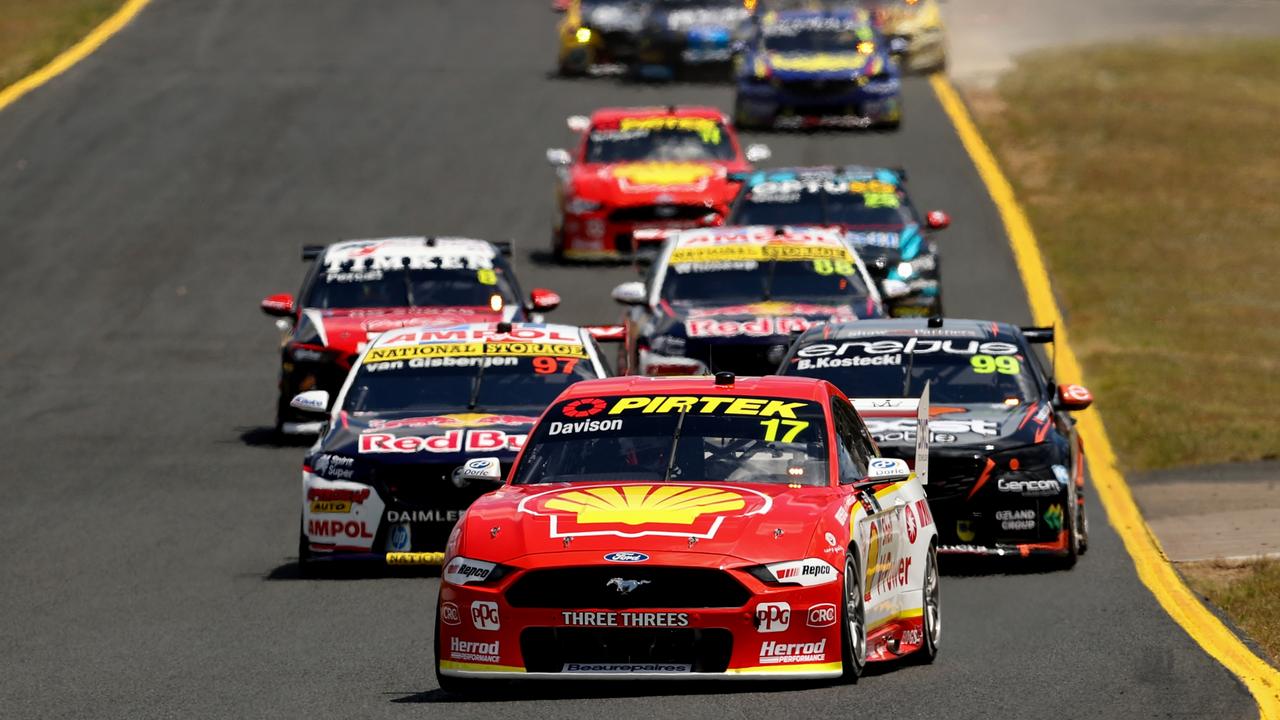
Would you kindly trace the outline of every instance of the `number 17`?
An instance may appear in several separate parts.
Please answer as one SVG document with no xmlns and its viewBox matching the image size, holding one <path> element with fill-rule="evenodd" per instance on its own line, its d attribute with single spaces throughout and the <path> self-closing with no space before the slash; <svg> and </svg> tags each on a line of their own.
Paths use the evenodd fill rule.
<svg viewBox="0 0 1280 720">
<path fill-rule="evenodd" d="M 767 441 L 777 441 L 779 430 L 784 425 L 790 428 L 782 435 L 782 442 L 792 442 L 796 436 L 811 424 L 807 421 L 772 419 L 768 420 L 763 420 L 759 423 L 765 428 L 765 434 L 764 439 Z"/>
</svg>

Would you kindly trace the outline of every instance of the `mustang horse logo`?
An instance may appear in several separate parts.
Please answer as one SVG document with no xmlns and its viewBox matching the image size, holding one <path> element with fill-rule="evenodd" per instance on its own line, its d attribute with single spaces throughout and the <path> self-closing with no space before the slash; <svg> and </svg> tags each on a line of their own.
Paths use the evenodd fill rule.
<svg viewBox="0 0 1280 720">
<path fill-rule="evenodd" d="M 628 595 L 641 586 L 650 584 L 650 580 L 633 580 L 614 577 L 606 583 L 606 587 L 611 587 L 617 590 L 620 595 Z"/>
</svg>

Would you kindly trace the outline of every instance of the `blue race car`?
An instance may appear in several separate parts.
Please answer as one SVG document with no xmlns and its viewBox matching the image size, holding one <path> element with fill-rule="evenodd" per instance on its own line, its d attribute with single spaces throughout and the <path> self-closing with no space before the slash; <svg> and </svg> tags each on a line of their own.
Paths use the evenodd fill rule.
<svg viewBox="0 0 1280 720">
<path fill-rule="evenodd" d="M 748 12 L 742 0 L 652 0 L 637 38 L 635 54 L 630 61 L 628 73 L 633 78 L 647 80 L 700 79 L 724 81 L 731 77 L 734 56 L 732 38 L 736 29 L 746 21 Z"/>
<path fill-rule="evenodd" d="M 869 12 L 858 9 L 768 12 L 754 20 L 736 60 L 737 95 L 735 101 L 735 123 L 742 128 L 880 127 L 895 128 L 901 123 L 901 75 L 885 38 L 874 29 Z"/>
</svg>

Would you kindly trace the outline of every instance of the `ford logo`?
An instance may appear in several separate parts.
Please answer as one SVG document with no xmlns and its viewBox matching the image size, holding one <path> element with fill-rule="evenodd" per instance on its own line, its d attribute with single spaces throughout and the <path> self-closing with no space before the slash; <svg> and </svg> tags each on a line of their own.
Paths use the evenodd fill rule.
<svg viewBox="0 0 1280 720">
<path fill-rule="evenodd" d="M 628 563 L 639 562 L 644 562 L 648 560 L 649 556 L 643 553 L 627 551 L 612 552 L 603 556 L 605 561 L 612 562 Z"/>
</svg>

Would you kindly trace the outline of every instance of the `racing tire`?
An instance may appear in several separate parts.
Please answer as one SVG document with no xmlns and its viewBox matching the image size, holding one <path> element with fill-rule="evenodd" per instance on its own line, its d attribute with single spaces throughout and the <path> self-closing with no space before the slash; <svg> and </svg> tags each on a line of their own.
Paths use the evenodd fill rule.
<svg viewBox="0 0 1280 720">
<path fill-rule="evenodd" d="M 922 631 L 923 643 L 920 649 L 914 653 L 912 659 L 918 664 L 930 664 L 936 659 L 942 626 L 941 619 L 940 586 L 936 544 L 931 543 L 927 552 L 926 568 L 922 585 L 922 618 L 923 626 Z"/>
<path fill-rule="evenodd" d="M 441 673 L 440 664 L 440 624 L 437 620 L 434 635 L 434 669 L 437 682 L 440 689 L 447 694 L 459 697 L 475 695 L 480 688 L 481 680 L 448 676 Z"/>
<path fill-rule="evenodd" d="M 289 403 L 291 398 L 287 399 L 282 395 L 280 395 L 277 402 L 275 418 L 275 431 L 278 437 L 282 437 L 285 435 L 284 430 L 284 424 L 286 420 L 286 414 L 292 409 Z"/>
<path fill-rule="evenodd" d="M 1063 515 L 1064 528 L 1068 540 L 1065 554 L 1056 558 L 1054 564 L 1058 569 L 1067 570 L 1075 566 L 1080 552 L 1081 537 L 1077 530 L 1076 493 L 1074 484 L 1070 484 L 1066 502 L 1067 510 Z"/>
<path fill-rule="evenodd" d="M 562 264 L 566 263 L 565 256 L 563 233 L 552 230 L 552 258 L 558 264 Z"/>
<path fill-rule="evenodd" d="M 850 547 L 851 552 L 846 555 L 843 594 L 841 606 L 841 653 L 843 670 L 842 681 L 855 684 L 866 666 L 867 646 L 866 617 L 864 597 L 861 586 L 861 576 L 855 556 L 856 548 Z"/>
<path fill-rule="evenodd" d="M 754 118 L 745 110 L 745 106 L 738 97 L 735 97 L 733 115 L 733 122 L 736 129 L 741 130 L 760 130 L 765 128 L 765 124 L 759 122 Z"/>
<path fill-rule="evenodd" d="M 1088 520 L 1086 506 L 1077 504 L 1078 514 L 1076 522 L 1079 529 L 1078 555 L 1084 555 L 1088 549 Z"/>
<path fill-rule="evenodd" d="M 309 547 L 308 539 L 304 531 L 304 525 L 305 519 L 300 516 L 300 521 L 298 547 L 298 558 L 297 562 L 298 574 L 304 578 L 312 578 L 316 576 L 316 563 L 313 559 L 313 555 Z"/>
</svg>

